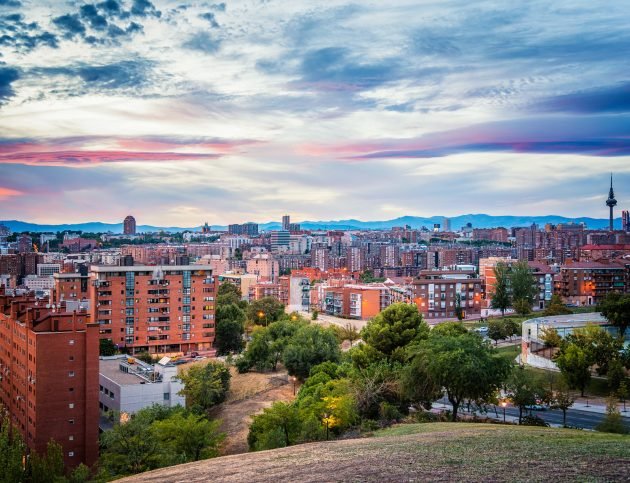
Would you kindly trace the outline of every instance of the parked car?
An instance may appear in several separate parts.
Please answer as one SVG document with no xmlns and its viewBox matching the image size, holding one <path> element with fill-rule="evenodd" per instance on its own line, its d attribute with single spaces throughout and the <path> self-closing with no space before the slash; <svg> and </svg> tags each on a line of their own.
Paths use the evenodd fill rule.
<svg viewBox="0 0 630 483">
<path fill-rule="evenodd" d="M 544 411 L 548 408 L 546 406 L 536 403 L 538 404 L 536 404 L 525 406 L 525 409 L 530 410 L 540 411 Z"/>
</svg>

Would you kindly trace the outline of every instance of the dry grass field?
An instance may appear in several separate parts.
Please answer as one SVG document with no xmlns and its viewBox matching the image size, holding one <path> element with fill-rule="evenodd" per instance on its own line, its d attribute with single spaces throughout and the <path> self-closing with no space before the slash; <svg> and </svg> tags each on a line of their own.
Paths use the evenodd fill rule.
<svg viewBox="0 0 630 483">
<path fill-rule="evenodd" d="M 563 429 L 466 423 L 403 424 L 380 432 L 369 438 L 307 444 L 274 450 L 224 457 L 162 469 L 132 477 L 122 481 L 135 482 L 207 482 L 377 482 L 448 481 L 484 482 L 519 481 L 627 481 L 630 477 L 630 437 Z"/>
</svg>

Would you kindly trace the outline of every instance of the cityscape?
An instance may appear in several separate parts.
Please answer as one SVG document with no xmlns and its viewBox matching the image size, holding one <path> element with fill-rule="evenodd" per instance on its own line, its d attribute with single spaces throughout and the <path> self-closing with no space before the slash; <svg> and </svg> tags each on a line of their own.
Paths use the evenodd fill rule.
<svg viewBox="0 0 630 483">
<path fill-rule="evenodd" d="M 165 0 L 0 1 L 0 481 L 10 483 L 164 482 L 475 481 L 627 481 L 630 470 L 630 205 L 628 149 L 627 9 L 562 1 L 558 5 L 404 1 L 366 3 L 238 0 L 218 3 Z"/>
</svg>

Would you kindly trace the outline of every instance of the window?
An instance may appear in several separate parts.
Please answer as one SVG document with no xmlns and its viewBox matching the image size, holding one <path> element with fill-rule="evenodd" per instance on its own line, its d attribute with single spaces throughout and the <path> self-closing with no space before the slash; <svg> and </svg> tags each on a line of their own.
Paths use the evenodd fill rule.
<svg viewBox="0 0 630 483">
<path fill-rule="evenodd" d="M 72 441 L 74 440 L 74 436 L 72 435 L 70 435 L 68 439 L 70 440 L 68 441 Z"/>
<path fill-rule="evenodd" d="M 74 345 L 75 341 L 71 339 L 70 341 L 69 339 L 69 345 Z"/>
<path fill-rule="evenodd" d="M 70 419 L 69 418 L 68 423 L 73 425 L 75 421 L 73 420 L 75 419 Z"/>
<path fill-rule="evenodd" d="M 72 451 L 68 452 L 68 456 L 71 457 L 75 456 L 74 455 L 74 453 L 75 452 Z"/>
<path fill-rule="evenodd" d="M 74 356 L 69 356 L 69 361 L 74 361 Z"/>
<path fill-rule="evenodd" d="M 74 403 L 69 403 L 68 405 L 69 409 L 73 409 L 74 407 Z"/>
<path fill-rule="evenodd" d="M 75 372 L 74 371 L 69 371 L 68 376 L 69 377 L 73 377 L 75 376 Z"/>
<path fill-rule="evenodd" d="M 166 401 L 170 400 L 170 393 L 166 392 L 168 393 L 163 393 L 163 399 Z"/>
</svg>

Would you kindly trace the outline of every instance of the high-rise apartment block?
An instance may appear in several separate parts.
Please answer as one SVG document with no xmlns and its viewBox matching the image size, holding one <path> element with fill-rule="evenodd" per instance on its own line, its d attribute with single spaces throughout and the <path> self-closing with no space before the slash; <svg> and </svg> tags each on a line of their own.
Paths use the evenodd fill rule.
<svg viewBox="0 0 630 483">
<path fill-rule="evenodd" d="M 89 313 L 82 311 L 66 312 L 64 306 L 46 305 L 30 296 L 14 297 L 0 292 L 0 402 L 8 412 L 13 424 L 22 434 L 29 449 L 42 454 L 51 438 L 62 446 L 65 464 L 71 467 L 83 463 L 90 465 L 96 462 L 98 455 L 98 384 L 99 330 L 97 325 L 90 323 Z"/>
<path fill-rule="evenodd" d="M 238 235 L 257 236 L 259 232 L 259 228 L 258 224 L 252 223 L 246 223 L 244 224 L 233 224 L 228 226 L 228 233 L 234 235 Z"/>
<path fill-rule="evenodd" d="M 288 215 L 284 215 L 282 218 L 282 230 L 287 231 L 289 231 L 291 223 L 290 222 L 290 216 Z"/>
<path fill-rule="evenodd" d="M 134 217 L 130 215 L 124 219 L 123 226 L 123 233 L 126 235 L 135 235 L 136 233 L 136 221 Z"/>
<path fill-rule="evenodd" d="M 622 210 L 622 230 L 626 232 L 630 232 L 630 211 L 626 210 Z"/>
<path fill-rule="evenodd" d="M 133 353 L 143 352 L 160 353 L 186 352 L 211 349 L 215 330 L 215 304 L 217 285 L 211 268 L 206 265 L 173 265 L 169 266 L 91 266 L 90 302 L 93 320 L 99 324 L 101 338 L 110 340 L 119 347 L 125 347 Z"/>
</svg>

